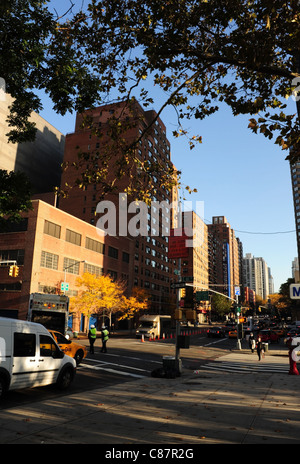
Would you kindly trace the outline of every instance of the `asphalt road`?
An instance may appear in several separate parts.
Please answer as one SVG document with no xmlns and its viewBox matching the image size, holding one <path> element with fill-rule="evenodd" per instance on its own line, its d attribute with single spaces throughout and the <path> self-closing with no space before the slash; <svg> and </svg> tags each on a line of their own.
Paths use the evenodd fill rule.
<svg viewBox="0 0 300 464">
<path fill-rule="evenodd" d="M 101 340 L 97 339 L 95 346 L 95 354 L 88 354 L 77 369 L 75 380 L 69 390 L 62 393 L 52 386 L 8 392 L 0 405 L 0 409 L 5 409 L 17 405 L 21 405 L 50 398 L 77 393 L 83 393 L 90 390 L 97 389 L 128 382 L 145 377 L 150 377 L 152 371 L 162 366 L 164 356 L 175 356 L 175 340 L 142 341 L 136 338 L 123 337 L 110 339 L 107 345 L 108 353 L 101 353 Z M 190 336 L 190 349 L 180 349 L 180 357 L 184 368 L 193 370 L 198 369 L 203 365 L 219 358 L 236 348 L 237 343 L 235 339 L 221 338 L 208 338 L 205 334 Z M 80 339 L 80 343 L 89 346 L 88 339 Z M 241 347 L 246 348 L 248 344 L 244 340 Z"/>
</svg>

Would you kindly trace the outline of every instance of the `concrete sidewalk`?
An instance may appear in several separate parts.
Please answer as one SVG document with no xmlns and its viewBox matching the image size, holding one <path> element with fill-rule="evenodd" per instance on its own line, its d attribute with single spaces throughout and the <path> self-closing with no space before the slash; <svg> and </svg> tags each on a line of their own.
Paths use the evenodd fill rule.
<svg viewBox="0 0 300 464">
<path fill-rule="evenodd" d="M 182 375 L 174 379 L 154 378 L 150 377 L 78 394 L 74 394 L 1 410 L 0 415 L 0 444 L 100 444 L 113 445 L 117 444 L 136 445 L 159 444 L 163 445 L 208 444 L 300 444 L 300 376 L 288 375 L 289 365 L 287 356 L 270 352 L 262 362 L 266 365 L 276 363 L 286 367 L 286 373 L 236 373 L 199 370 L 198 373 L 183 368 Z M 222 357 L 222 361 L 258 363 L 257 358 L 248 352 L 234 351 Z"/>
</svg>

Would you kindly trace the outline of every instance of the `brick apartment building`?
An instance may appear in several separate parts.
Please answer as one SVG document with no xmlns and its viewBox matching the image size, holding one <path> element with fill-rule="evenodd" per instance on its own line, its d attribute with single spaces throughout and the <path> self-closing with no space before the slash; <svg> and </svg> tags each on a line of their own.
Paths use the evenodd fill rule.
<svg viewBox="0 0 300 464">
<path fill-rule="evenodd" d="M 78 115 L 76 119 L 75 132 L 66 135 L 64 162 L 69 166 L 62 174 L 62 190 L 66 184 L 73 185 L 80 174 L 85 175 L 85 170 L 93 165 L 93 172 L 106 168 L 108 172 L 107 183 L 115 185 L 115 192 L 107 192 L 103 198 L 103 185 L 99 186 L 95 183 L 83 188 L 74 187 L 69 192 L 68 197 L 60 200 L 59 207 L 70 214 L 96 226 L 101 216 L 97 211 L 99 201 L 103 200 L 112 202 L 116 209 L 116 236 L 106 235 L 105 240 L 106 246 L 110 246 L 111 242 L 121 241 L 125 243 L 127 239 L 133 244 L 134 250 L 130 257 L 129 273 L 133 280 L 129 284 L 129 293 L 133 286 L 138 286 L 149 292 L 151 296 L 151 312 L 172 314 L 176 304 L 176 298 L 175 291 L 170 288 L 174 268 L 176 261 L 168 259 L 168 236 L 172 226 L 174 210 L 168 207 L 173 202 L 177 201 L 177 189 L 168 190 L 160 185 L 159 177 L 152 176 L 156 186 L 151 193 L 152 200 L 158 203 L 164 202 L 168 210 L 160 210 L 159 215 L 153 221 L 152 210 L 147 210 L 147 229 L 146 234 L 131 235 L 128 226 L 132 215 L 129 214 L 127 220 L 119 221 L 121 205 L 119 201 L 119 194 L 127 192 L 130 181 L 133 177 L 135 183 L 141 182 L 140 189 L 144 188 L 145 184 L 138 166 L 151 159 L 160 164 L 162 172 L 170 162 L 170 144 L 166 136 L 166 128 L 162 121 L 158 118 L 148 131 L 142 136 L 144 130 L 154 119 L 158 115 L 153 111 L 144 111 L 137 102 L 129 110 L 123 102 L 99 107 L 88 111 L 83 115 Z M 122 135 L 124 144 L 128 146 L 135 140 L 140 137 L 139 143 L 135 150 L 135 162 L 129 162 L 129 172 L 118 180 L 114 176 L 120 159 L 121 149 L 117 146 L 111 145 L 111 119 L 128 122 L 128 128 Z M 88 116 L 90 122 L 83 125 L 84 116 Z M 79 160 L 80 168 L 73 167 Z M 131 202 L 128 194 L 127 205 Z M 85 153 L 90 157 L 85 161 Z M 124 237 L 124 230 L 129 232 Z"/>
<path fill-rule="evenodd" d="M 22 319 L 26 319 L 30 294 L 35 292 L 44 293 L 61 293 L 61 284 L 66 279 L 69 284 L 68 296 L 73 296 L 77 294 L 76 278 L 86 272 L 100 275 L 107 273 L 127 280 L 130 287 L 133 276 L 130 271 L 130 263 L 134 250 L 134 241 L 128 239 L 122 241 L 116 239 L 111 241 L 109 246 L 105 245 L 104 234 L 98 229 L 82 220 L 71 215 L 40 200 L 33 200 L 33 210 L 23 215 L 24 219 L 19 224 L 14 224 L 10 230 L 0 231 L 0 261 L 15 260 L 19 268 L 19 275 L 15 277 L 9 277 L 9 265 L 1 265 L 0 270 L 0 315 Z"/>
<path fill-rule="evenodd" d="M 191 307 L 191 301 L 195 299 L 195 292 L 209 289 L 209 270 L 208 247 L 208 230 L 207 226 L 201 218 L 193 211 L 188 211 L 183 213 L 182 212 L 184 226 L 187 230 L 192 229 L 194 234 L 193 239 L 193 246 L 188 247 L 188 252 L 186 258 L 183 258 L 181 264 L 181 270 L 182 278 L 189 280 L 192 277 L 193 287 L 187 286 L 185 292 L 186 306 Z M 199 301 L 193 308 L 198 310 L 197 320 L 202 323 L 205 319 L 205 314 L 207 314 L 210 309 L 210 303 L 208 299 L 207 301 Z"/>
<path fill-rule="evenodd" d="M 241 286 L 240 265 L 239 259 L 240 249 L 240 245 L 237 240 L 233 229 L 232 229 L 225 216 L 214 216 L 212 219 L 212 224 L 208 224 L 209 244 L 209 273 L 210 287 L 214 290 L 223 293 L 231 298 L 235 298 L 235 286 Z"/>
</svg>

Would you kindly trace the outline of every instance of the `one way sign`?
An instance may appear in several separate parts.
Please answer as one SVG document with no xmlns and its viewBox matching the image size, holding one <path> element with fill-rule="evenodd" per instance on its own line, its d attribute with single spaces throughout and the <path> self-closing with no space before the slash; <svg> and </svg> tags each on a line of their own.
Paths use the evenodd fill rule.
<svg viewBox="0 0 300 464">
<path fill-rule="evenodd" d="M 300 299 L 300 284 L 295 284 L 295 283 L 290 285 L 290 298 L 293 299 Z"/>
</svg>

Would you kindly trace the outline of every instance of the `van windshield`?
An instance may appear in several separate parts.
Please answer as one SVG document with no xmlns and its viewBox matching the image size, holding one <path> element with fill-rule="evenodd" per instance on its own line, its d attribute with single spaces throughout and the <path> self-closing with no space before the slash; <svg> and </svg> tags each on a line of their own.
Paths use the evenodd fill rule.
<svg viewBox="0 0 300 464">
<path fill-rule="evenodd" d="M 151 321 L 144 321 L 138 326 L 141 328 L 150 328 L 154 327 L 153 322 Z"/>
</svg>

